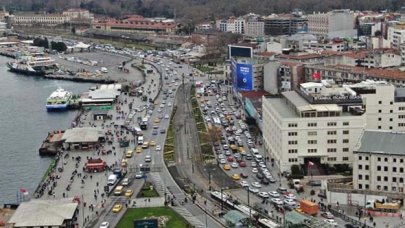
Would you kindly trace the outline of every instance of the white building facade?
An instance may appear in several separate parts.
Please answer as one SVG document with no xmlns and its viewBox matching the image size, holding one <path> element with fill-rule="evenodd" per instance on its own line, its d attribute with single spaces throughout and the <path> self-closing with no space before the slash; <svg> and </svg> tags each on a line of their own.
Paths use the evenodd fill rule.
<svg viewBox="0 0 405 228">
<path fill-rule="evenodd" d="M 354 28 L 354 14 L 352 11 L 344 9 L 346 10 L 335 10 L 325 13 L 317 13 L 311 14 L 307 16 L 308 20 L 308 32 L 316 35 L 319 37 L 325 37 L 329 38 L 340 37 L 353 37 L 357 35 L 357 31 Z"/>
</svg>

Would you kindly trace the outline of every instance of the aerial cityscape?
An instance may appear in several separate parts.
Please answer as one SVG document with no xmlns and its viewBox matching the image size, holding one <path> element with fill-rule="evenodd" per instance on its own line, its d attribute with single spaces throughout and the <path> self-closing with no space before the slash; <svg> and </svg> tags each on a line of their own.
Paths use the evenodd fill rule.
<svg viewBox="0 0 405 228">
<path fill-rule="evenodd" d="M 68 2 L 59 0 L 0 0 L 0 74 L 3 78 L 0 87 L 0 124 L 2 131 L 0 155 L 0 227 L 131 228 L 189 228 L 253 227 L 272 228 L 404 228 L 405 172 L 405 1 L 395 0 L 345 1 L 290 0 L 248 1 L 195 1 L 73 0 Z"/>
</svg>

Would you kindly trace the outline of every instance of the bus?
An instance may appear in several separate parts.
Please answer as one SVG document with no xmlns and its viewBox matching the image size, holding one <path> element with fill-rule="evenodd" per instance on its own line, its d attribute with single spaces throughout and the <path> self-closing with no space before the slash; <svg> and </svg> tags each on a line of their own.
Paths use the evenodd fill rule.
<svg viewBox="0 0 405 228">
<path fill-rule="evenodd" d="M 213 117 L 213 120 L 215 124 L 220 125 L 221 125 L 221 122 L 219 118 L 217 117 Z"/>
</svg>

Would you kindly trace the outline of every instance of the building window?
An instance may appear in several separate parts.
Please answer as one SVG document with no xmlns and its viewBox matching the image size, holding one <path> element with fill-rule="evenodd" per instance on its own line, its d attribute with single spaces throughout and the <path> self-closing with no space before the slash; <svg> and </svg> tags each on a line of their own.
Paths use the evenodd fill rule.
<svg viewBox="0 0 405 228">
<path fill-rule="evenodd" d="M 337 160 L 336 157 L 328 157 L 328 159 L 326 160 L 331 161 L 336 161 Z"/>
<path fill-rule="evenodd" d="M 381 171 L 381 166 L 377 166 L 377 171 Z"/>
<path fill-rule="evenodd" d="M 384 159 L 385 162 L 388 162 L 388 158 L 386 156 Z"/>
<path fill-rule="evenodd" d="M 349 161 L 349 157 L 343 157 L 342 160 L 345 161 Z"/>
<path fill-rule="evenodd" d="M 338 124 L 335 122 L 329 122 L 328 121 L 327 126 L 335 126 Z"/>
<path fill-rule="evenodd" d="M 289 122 L 288 127 L 296 127 L 299 125 L 296 123 L 290 123 Z"/>
<path fill-rule="evenodd" d="M 308 151 L 307 149 L 308 153 L 316 153 L 317 151 L 317 149 L 308 149 Z"/>
<path fill-rule="evenodd" d="M 343 126 L 349 126 L 349 122 L 343 122 Z"/>
<path fill-rule="evenodd" d="M 397 172 L 397 167 L 392 167 L 392 171 L 395 172 Z"/>
<path fill-rule="evenodd" d="M 369 170 L 369 165 L 365 165 L 365 170 Z"/>
<path fill-rule="evenodd" d="M 394 128 L 391 126 L 388 128 L 391 130 Z"/>
<path fill-rule="evenodd" d="M 384 181 L 388 181 L 388 177 L 386 175 L 384 178 Z"/>
<path fill-rule="evenodd" d="M 378 157 L 377 160 L 380 161 L 381 161 L 381 157 Z"/>
<path fill-rule="evenodd" d="M 377 181 L 381 181 L 381 176 L 377 176 Z"/>
<path fill-rule="evenodd" d="M 399 179 L 399 183 L 403 183 L 404 180 L 403 177 L 400 177 Z"/>
<path fill-rule="evenodd" d="M 360 165 L 362 164 L 358 165 L 358 169 L 361 170 L 362 170 L 362 165 Z"/>
<path fill-rule="evenodd" d="M 378 121 L 381 121 L 383 119 L 380 117 L 379 116 Z"/>
<path fill-rule="evenodd" d="M 362 184 L 359 184 L 358 187 L 360 189 L 362 189 Z"/>
<path fill-rule="evenodd" d="M 393 110 L 390 110 L 390 113 L 393 113 Z"/>
<path fill-rule="evenodd" d="M 365 180 L 369 180 L 369 175 L 365 175 Z"/>
<path fill-rule="evenodd" d="M 349 134 L 349 130 L 344 130 L 343 133 L 345 135 Z"/>
<path fill-rule="evenodd" d="M 365 160 L 367 160 L 368 162 L 369 158 L 368 155 L 367 157 L 366 155 Z"/>
<path fill-rule="evenodd" d="M 396 158 L 393 158 L 393 162 L 395 163 L 397 161 Z"/>
<path fill-rule="evenodd" d="M 400 112 L 401 111 L 404 111 L 405 109 L 405 107 L 399 107 Z"/>
<path fill-rule="evenodd" d="M 308 127 L 316 127 L 317 125 L 316 121 L 315 123 L 308 123 Z"/>
<path fill-rule="evenodd" d="M 349 148 L 343 148 L 342 151 L 345 152 L 349 152 Z"/>
<path fill-rule="evenodd" d="M 393 183 L 397 182 L 397 178 L 395 177 L 393 177 L 392 180 L 392 182 L 395 182 Z"/>
<path fill-rule="evenodd" d="M 288 136 L 297 136 L 297 132 L 288 132 Z"/>
<path fill-rule="evenodd" d="M 381 129 L 381 126 L 378 126 L 378 129 Z"/>
<path fill-rule="evenodd" d="M 388 171 L 388 167 L 386 166 L 384 166 L 384 171 L 387 172 Z"/>
<path fill-rule="evenodd" d="M 335 148 L 327 148 L 327 151 L 328 153 L 337 152 L 337 149 Z"/>
<path fill-rule="evenodd" d="M 389 121 L 392 122 L 393 120 L 393 118 L 390 118 Z"/>
<path fill-rule="evenodd" d="M 349 143 L 349 139 L 343 139 L 343 143 Z"/>
<path fill-rule="evenodd" d="M 362 180 L 362 175 L 360 173 L 358 176 L 359 181 L 360 180 Z"/>
<path fill-rule="evenodd" d="M 404 172 L 404 168 L 400 167 L 400 171 L 399 169 L 400 173 L 402 173 Z"/>
<path fill-rule="evenodd" d="M 388 191 L 388 186 L 384 186 L 383 189 L 384 191 Z"/>
<path fill-rule="evenodd" d="M 330 144 L 336 144 L 337 140 L 327 140 L 327 143 Z"/>
<path fill-rule="evenodd" d="M 298 143 L 299 142 L 295 140 L 293 141 L 288 141 L 288 144 L 291 145 L 297 145 Z"/>
<path fill-rule="evenodd" d="M 309 136 L 316 136 L 317 134 L 317 132 L 315 131 L 310 131 L 306 134 Z"/>
<path fill-rule="evenodd" d="M 381 113 L 381 110 L 378 110 L 378 113 Z"/>
<path fill-rule="evenodd" d="M 358 159 L 361 160 L 362 160 L 362 156 L 359 156 Z"/>
<path fill-rule="evenodd" d="M 317 140 L 308 140 L 308 144 L 317 144 Z"/>
<path fill-rule="evenodd" d="M 404 119 L 405 117 L 405 115 L 399 115 L 398 118 L 400 119 Z"/>
<path fill-rule="evenodd" d="M 399 128 L 400 127 L 404 127 L 405 125 L 405 123 L 398 123 Z"/>
<path fill-rule="evenodd" d="M 288 153 L 298 153 L 298 150 L 296 149 L 290 149 L 289 148 Z"/>
<path fill-rule="evenodd" d="M 327 131 L 327 135 L 335 135 L 338 133 L 335 131 Z"/>
</svg>

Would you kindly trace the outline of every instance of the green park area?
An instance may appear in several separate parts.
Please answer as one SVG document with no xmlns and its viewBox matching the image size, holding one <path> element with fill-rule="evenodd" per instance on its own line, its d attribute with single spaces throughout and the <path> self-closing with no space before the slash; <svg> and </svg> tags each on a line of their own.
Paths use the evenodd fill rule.
<svg viewBox="0 0 405 228">
<path fill-rule="evenodd" d="M 159 217 L 165 217 L 167 221 L 164 227 L 169 228 L 185 228 L 192 227 L 183 218 L 170 208 L 166 207 L 157 207 L 153 208 L 132 208 L 128 209 L 118 224 L 116 228 L 124 228 L 133 227 L 133 221 L 137 219 L 144 219 L 154 217 L 154 218 Z"/>
</svg>

